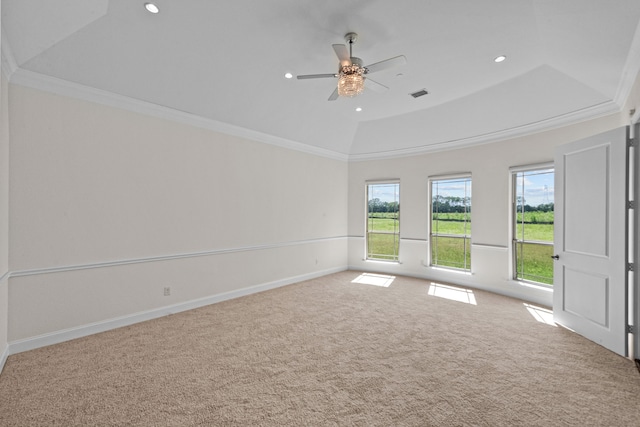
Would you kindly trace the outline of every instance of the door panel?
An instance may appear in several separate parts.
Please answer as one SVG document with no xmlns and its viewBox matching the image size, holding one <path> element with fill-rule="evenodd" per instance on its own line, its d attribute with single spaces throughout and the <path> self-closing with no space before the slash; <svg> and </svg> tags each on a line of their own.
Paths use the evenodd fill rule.
<svg viewBox="0 0 640 427">
<path fill-rule="evenodd" d="M 609 316 L 607 310 L 608 304 L 593 303 L 594 300 L 600 302 L 606 302 L 609 294 L 608 282 L 608 278 L 600 275 L 574 270 L 565 266 L 564 277 L 564 305 L 563 310 L 574 315 L 582 317 L 603 327 L 608 327 Z"/>
<path fill-rule="evenodd" d="M 607 191 L 609 184 L 609 145 L 602 145 L 575 152 L 565 153 L 564 158 L 564 167 L 565 189 L 564 196 L 565 218 L 569 219 L 565 221 L 564 246 L 564 251 L 606 257 L 608 253 L 608 236 L 609 232 L 608 221 L 609 211 Z M 590 212 L 584 216 L 583 212 Z"/>
<path fill-rule="evenodd" d="M 620 128 L 590 138 L 561 146 L 556 150 L 555 209 L 555 224 L 554 239 L 558 257 L 554 270 L 554 320 L 584 336 L 622 355 L 627 355 L 626 318 L 627 303 L 625 250 L 626 239 L 626 128 Z"/>
</svg>

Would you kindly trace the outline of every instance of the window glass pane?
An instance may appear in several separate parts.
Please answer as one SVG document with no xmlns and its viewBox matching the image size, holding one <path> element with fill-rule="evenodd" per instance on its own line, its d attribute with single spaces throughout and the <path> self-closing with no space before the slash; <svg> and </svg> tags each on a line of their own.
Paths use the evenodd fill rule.
<svg viewBox="0 0 640 427">
<path fill-rule="evenodd" d="M 470 211 L 466 213 L 434 213 L 432 221 L 432 231 L 436 234 L 471 235 L 471 216 Z"/>
<path fill-rule="evenodd" d="M 366 240 L 367 250 L 367 259 L 373 259 L 397 261 L 399 250 L 399 183 L 382 183 L 380 184 L 369 184 L 367 187 L 367 236 Z"/>
<path fill-rule="evenodd" d="M 553 262 L 551 258 L 553 252 L 554 214 L 554 172 L 552 168 L 546 169 L 536 169 L 514 173 L 514 216 L 513 237 L 514 275 L 516 279 L 548 284 L 553 284 Z"/>
<path fill-rule="evenodd" d="M 469 238 L 459 237 L 447 237 L 432 235 L 432 253 L 431 264 L 443 267 L 451 267 L 461 269 L 470 269 L 470 244 L 471 242 Z"/>
<path fill-rule="evenodd" d="M 390 260 L 396 260 L 399 248 L 399 237 L 395 234 L 370 233 L 368 235 L 368 240 L 367 244 L 368 248 L 368 257 L 373 259 Z"/>
<path fill-rule="evenodd" d="M 471 250 L 471 177 L 449 179 L 439 179 L 431 181 L 431 237 L 430 241 L 431 257 L 431 265 L 442 267 L 470 270 Z"/>
<path fill-rule="evenodd" d="M 516 244 L 517 254 L 516 273 L 518 279 L 537 282 L 553 285 L 553 272 L 554 262 L 552 258 L 554 250 L 552 245 L 543 245 L 535 243 L 527 243 L 519 242 Z"/>
</svg>

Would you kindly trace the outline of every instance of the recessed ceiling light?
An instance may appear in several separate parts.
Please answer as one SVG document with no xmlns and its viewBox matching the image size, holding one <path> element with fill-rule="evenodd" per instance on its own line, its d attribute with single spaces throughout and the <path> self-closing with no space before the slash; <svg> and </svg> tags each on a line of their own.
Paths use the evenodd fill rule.
<svg viewBox="0 0 640 427">
<path fill-rule="evenodd" d="M 159 14 L 159 9 L 155 4 L 151 3 L 145 3 L 144 5 L 145 9 L 151 13 L 157 14 L 158 12 Z"/>
<path fill-rule="evenodd" d="M 358 107 L 354 110 L 357 112 L 361 112 L 362 111 L 362 107 Z"/>
<path fill-rule="evenodd" d="M 288 72 L 286 73 L 285 73 L 284 77 L 288 79 L 291 79 L 293 77 L 292 73 Z"/>
<path fill-rule="evenodd" d="M 498 56 L 494 59 L 494 62 L 499 63 L 504 61 L 505 59 L 506 61 L 506 56 L 502 55 Z"/>
</svg>

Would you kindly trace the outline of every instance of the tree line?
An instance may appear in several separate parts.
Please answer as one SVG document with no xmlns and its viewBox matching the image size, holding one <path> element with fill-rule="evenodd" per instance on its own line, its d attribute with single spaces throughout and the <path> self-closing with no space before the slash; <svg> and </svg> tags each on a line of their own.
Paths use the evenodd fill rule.
<svg viewBox="0 0 640 427">
<path fill-rule="evenodd" d="M 399 203 L 395 201 L 391 202 L 382 201 L 377 198 L 368 200 L 368 209 L 370 213 L 384 213 L 389 212 L 394 213 L 399 211 Z"/>
<path fill-rule="evenodd" d="M 516 211 L 519 212 L 554 212 L 554 202 L 541 204 L 534 206 L 527 204 L 525 199 L 521 195 L 516 198 Z"/>
<path fill-rule="evenodd" d="M 470 197 L 443 196 L 439 195 L 433 197 L 432 202 L 432 211 L 442 213 L 462 213 L 471 212 Z M 370 213 L 394 213 L 399 211 L 399 203 L 396 201 L 391 202 L 383 201 L 378 198 L 368 200 L 368 209 Z M 516 206 L 517 212 L 554 212 L 554 202 L 546 203 L 533 206 L 526 203 L 525 199 L 520 196 L 516 198 Z"/>
<path fill-rule="evenodd" d="M 432 211 L 442 213 L 461 213 L 470 212 L 471 208 L 470 197 L 466 197 L 446 196 L 437 195 L 432 198 Z"/>
</svg>

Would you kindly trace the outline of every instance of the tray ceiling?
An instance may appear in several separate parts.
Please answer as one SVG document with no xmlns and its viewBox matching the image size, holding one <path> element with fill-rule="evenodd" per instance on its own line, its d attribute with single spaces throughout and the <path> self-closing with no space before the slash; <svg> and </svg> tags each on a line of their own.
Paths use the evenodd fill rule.
<svg viewBox="0 0 640 427">
<path fill-rule="evenodd" d="M 382 157 L 445 149 L 491 140 L 619 111 L 640 68 L 639 41 L 640 2 L 636 0 L 543 0 L 371 1 L 346 1 L 281 0 L 259 1 L 156 0 L 160 13 L 152 14 L 143 9 L 144 1 L 130 0 L 2 0 L 3 57 L 12 64 L 10 80 L 25 84 L 36 75 L 82 88 L 109 93 L 249 132 L 254 137 L 285 141 L 353 159 Z M 337 82 L 332 79 L 301 80 L 284 78 L 284 74 L 335 73 L 339 64 L 331 45 L 344 42 L 344 35 L 351 30 L 360 34 L 353 53 L 367 64 L 404 54 L 408 64 L 376 73 L 373 78 L 390 89 L 383 93 L 366 90 L 359 97 L 327 101 Z M 409 94 L 425 88 L 430 94 L 415 99 Z M 502 64 L 492 61 L 499 54 L 508 57 Z"/>
</svg>

